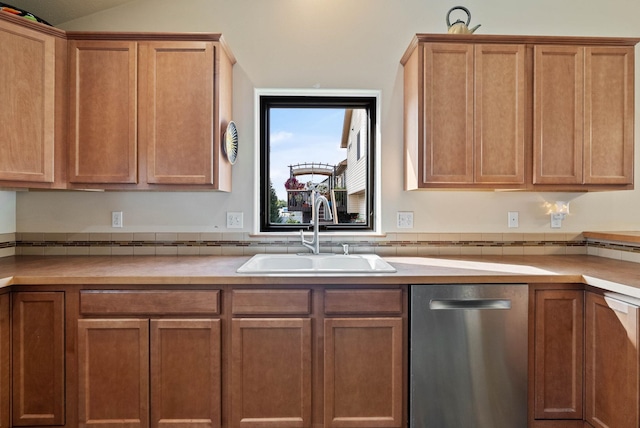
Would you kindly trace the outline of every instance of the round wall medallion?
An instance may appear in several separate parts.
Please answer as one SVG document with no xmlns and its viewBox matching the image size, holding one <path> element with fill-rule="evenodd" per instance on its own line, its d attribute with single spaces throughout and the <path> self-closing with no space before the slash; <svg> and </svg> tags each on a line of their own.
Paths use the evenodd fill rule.
<svg viewBox="0 0 640 428">
<path fill-rule="evenodd" d="M 237 128 L 234 122 L 230 121 L 227 126 L 224 136 L 224 140 L 223 145 L 225 154 L 227 158 L 232 165 L 236 163 L 238 148 L 238 135 Z"/>
</svg>

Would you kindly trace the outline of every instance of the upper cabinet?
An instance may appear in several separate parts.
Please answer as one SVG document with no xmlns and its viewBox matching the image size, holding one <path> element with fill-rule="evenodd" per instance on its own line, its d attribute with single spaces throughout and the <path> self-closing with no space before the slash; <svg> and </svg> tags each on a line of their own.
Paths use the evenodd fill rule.
<svg viewBox="0 0 640 428">
<path fill-rule="evenodd" d="M 534 46 L 534 95 L 533 184 L 596 184 L 633 185 L 634 57 L 634 47 L 543 46 Z"/>
<path fill-rule="evenodd" d="M 223 137 L 232 114 L 232 76 L 235 59 L 219 33 L 135 33 L 67 32 L 5 13 L 0 13 L 0 94 L 0 186 L 5 187 L 135 190 L 231 190 L 231 164 L 224 154 Z"/>
<path fill-rule="evenodd" d="M 497 188 L 535 190 L 593 190 L 628 189 L 633 187 L 634 46 L 640 39 L 417 34 L 401 61 L 404 66 L 404 94 L 405 188 L 409 190 L 428 188 Z"/>
<path fill-rule="evenodd" d="M 69 183 L 137 183 L 137 48 L 135 42 L 123 41 L 74 41 L 70 41 L 71 81 L 75 83 L 70 88 L 70 109 L 72 124 L 69 135 Z"/>
<path fill-rule="evenodd" d="M 405 115 L 406 126 L 411 129 L 408 137 L 408 161 L 407 188 L 437 187 L 484 184 L 524 184 L 524 74 L 525 48 L 518 45 L 493 45 L 454 43 L 421 43 L 409 58 L 405 66 Z"/>
<path fill-rule="evenodd" d="M 71 68 L 69 178 L 72 187 L 93 187 L 135 189 L 198 187 L 231 191 L 231 167 L 222 150 L 222 137 L 231 118 L 232 68 L 235 60 L 226 48 L 219 34 L 179 35 L 91 33 L 68 33 Z"/>
<path fill-rule="evenodd" d="M 0 13 L 0 82 L 0 93 L 2 97 L 0 104 L 0 180 L 4 185 L 12 187 L 41 187 L 48 188 L 65 187 L 64 167 L 66 128 L 66 111 L 64 92 L 66 84 L 66 42 L 63 31 L 4 13 Z"/>
</svg>

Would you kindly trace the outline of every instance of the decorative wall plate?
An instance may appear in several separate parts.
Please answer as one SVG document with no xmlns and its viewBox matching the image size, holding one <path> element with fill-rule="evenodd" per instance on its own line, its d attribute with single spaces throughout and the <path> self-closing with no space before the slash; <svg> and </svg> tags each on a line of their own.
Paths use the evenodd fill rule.
<svg viewBox="0 0 640 428">
<path fill-rule="evenodd" d="M 238 135 L 237 128 L 234 122 L 230 121 L 227 126 L 224 136 L 223 148 L 226 156 L 230 163 L 233 165 L 235 164 L 237 158 L 238 144 Z"/>
</svg>

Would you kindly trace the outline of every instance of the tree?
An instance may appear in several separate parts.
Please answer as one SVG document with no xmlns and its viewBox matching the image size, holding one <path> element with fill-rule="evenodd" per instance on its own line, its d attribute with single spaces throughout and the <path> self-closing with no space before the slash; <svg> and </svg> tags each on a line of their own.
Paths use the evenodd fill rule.
<svg viewBox="0 0 640 428">
<path fill-rule="evenodd" d="M 270 182 L 270 186 L 269 209 L 269 218 L 271 223 L 280 223 L 279 207 L 279 203 L 277 195 L 275 190 L 271 181 Z"/>
</svg>

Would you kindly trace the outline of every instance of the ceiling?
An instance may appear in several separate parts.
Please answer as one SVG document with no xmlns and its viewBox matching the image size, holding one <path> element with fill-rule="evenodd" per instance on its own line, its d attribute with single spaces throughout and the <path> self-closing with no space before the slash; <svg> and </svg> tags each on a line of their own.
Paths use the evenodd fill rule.
<svg viewBox="0 0 640 428">
<path fill-rule="evenodd" d="M 55 26 L 59 24 L 115 7 L 134 0 L 32 0 L 3 0 L 2 2 L 11 5 L 29 12 L 33 14 Z"/>
</svg>

